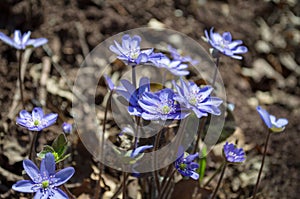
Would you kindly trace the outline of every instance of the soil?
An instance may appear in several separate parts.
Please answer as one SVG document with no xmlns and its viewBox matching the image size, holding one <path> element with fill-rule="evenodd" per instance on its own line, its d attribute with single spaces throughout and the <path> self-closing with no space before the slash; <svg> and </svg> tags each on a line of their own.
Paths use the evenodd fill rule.
<svg viewBox="0 0 300 199">
<path fill-rule="evenodd" d="M 284 132 L 271 135 L 263 177 L 260 186 L 259 198 L 278 199 L 299 199 L 300 159 L 299 147 L 300 143 L 299 131 L 300 95 L 300 30 L 300 4 L 296 1 L 275 1 L 267 0 L 263 1 L 251 0 L 247 1 L 229 0 L 225 1 L 219 0 L 208 1 L 202 0 L 176 0 L 152 1 L 140 0 L 116 1 L 90 0 L 38 1 L 2 0 L 0 4 L 0 31 L 8 35 L 16 29 L 23 31 L 31 30 L 33 38 L 44 37 L 48 39 L 54 61 L 49 72 L 49 79 L 53 80 L 64 92 L 70 92 L 68 85 L 74 82 L 76 73 L 86 54 L 102 41 L 111 36 L 130 29 L 149 26 L 149 22 L 155 20 L 163 24 L 165 28 L 176 30 L 196 40 L 208 50 L 210 46 L 203 41 L 204 31 L 214 27 L 217 32 L 230 31 L 234 38 L 242 39 L 249 50 L 241 61 L 222 56 L 219 68 L 225 85 L 228 101 L 235 104 L 234 115 L 238 129 L 237 136 L 241 138 L 247 153 L 247 161 L 242 165 L 228 168 L 223 184 L 218 196 L 220 198 L 248 198 L 252 194 L 262 155 L 266 134 L 265 128 L 255 109 L 259 104 L 267 108 L 271 114 L 290 120 Z M 14 96 L 17 92 L 18 68 L 16 50 L 0 42 L 0 100 L 1 105 L 0 124 L 0 198 L 28 198 L 32 196 L 15 192 L 10 188 L 17 180 L 22 178 L 22 161 L 26 156 L 30 140 L 30 133 L 15 124 L 15 119 L 22 108 L 20 102 L 13 106 Z M 96 182 L 97 164 L 75 133 L 69 135 L 71 157 L 66 160 L 64 164 L 74 166 L 77 171 L 70 181 L 68 187 L 76 198 L 92 198 L 95 191 Z M 41 62 L 45 67 L 48 55 L 42 47 L 33 50 L 29 60 L 24 79 L 26 110 L 31 110 L 35 106 L 40 105 L 40 79 L 35 73 L 41 74 Z M 38 151 L 44 143 L 49 145 L 58 134 L 61 124 L 65 121 L 72 122 L 71 100 L 63 94 L 46 91 L 45 111 L 59 113 L 59 119 L 56 125 L 46 129 L 38 138 Z M 121 182 L 121 172 L 106 168 L 105 179 L 109 182 L 106 187 L 102 186 L 102 193 L 112 191 Z M 207 175 L 211 175 L 220 163 L 217 153 L 210 159 L 215 163 L 208 163 Z M 106 91 L 105 84 L 100 82 L 99 87 L 99 102 L 101 102 Z M 193 198 L 192 193 L 183 189 L 185 198 Z M 211 189 L 215 187 L 217 178 L 210 185 Z M 62 79 L 62 74 L 67 74 L 68 80 Z"/>
</svg>

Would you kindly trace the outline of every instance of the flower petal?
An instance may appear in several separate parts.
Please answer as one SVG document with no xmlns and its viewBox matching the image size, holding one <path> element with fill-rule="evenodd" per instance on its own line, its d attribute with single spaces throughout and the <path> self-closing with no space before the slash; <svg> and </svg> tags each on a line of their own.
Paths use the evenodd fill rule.
<svg viewBox="0 0 300 199">
<path fill-rule="evenodd" d="M 48 41 L 48 39 L 44 38 L 39 38 L 37 39 L 29 39 L 26 44 L 26 46 L 32 46 L 36 48 L 41 46 L 47 43 Z"/>
<path fill-rule="evenodd" d="M 27 31 L 29 32 L 23 34 L 22 39 L 22 45 L 25 45 L 29 38 L 31 34 L 31 31 Z"/>
<path fill-rule="evenodd" d="M 259 106 L 256 107 L 258 108 L 256 108 L 261 118 L 267 126 L 269 128 L 273 127 L 272 126 L 272 123 L 271 122 L 269 113 L 264 109 Z"/>
<path fill-rule="evenodd" d="M 0 40 L 1 40 L 5 43 L 13 47 L 14 47 L 15 44 L 13 39 L 12 39 L 4 34 L 5 33 L 0 32 Z"/>
<path fill-rule="evenodd" d="M 152 146 L 154 145 L 144 145 L 146 146 L 141 146 L 132 151 L 131 156 L 131 157 L 135 157 L 140 153 L 141 153 L 146 150 L 154 147 Z"/>
<path fill-rule="evenodd" d="M 23 159 L 23 167 L 27 174 L 31 179 L 31 180 L 35 182 L 39 182 L 40 178 L 40 172 L 36 165 L 30 160 L 29 159 L 25 159 L 24 161 Z"/>
<path fill-rule="evenodd" d="M 35 107 L 32 111 L 32 119 L 33 121 L 37 120 L 41 122 L 44 115 L 43 110 L 43 109 L 39 107 Z"/>
<path fill-rule="evenodd" d="M 46 154 L 44 159 L 45 161 L 44 160 L 45 165 L 45 169 L 48 171 L 49 175 L 54 175 L 55 173 L 55 159 L 53 154 L 49 152 L 49 153 Z"/>
<path fill-rule="evenodd" d="M 45 128 L 49 126 L 50 126 L 55 123 L 58 117 L 58 114 L 54 113 L 48 113 L 50 114 L 46 114 L 43 118 L 43 123 L 47 124 L 43 127 Z"/>
<path fill-rule="evenodd" d="M 63 184 L 69 180 L 73 175 L 75 171 L 76 170 L 72 167 L 68 167 L 66 168 L 65 168 L 61 170 L 55 174 L 55 179 L 57 180 L 54 184 L 54 186 L 59 186 Z"/>
<path fill-rule="evenodd" d="M 48 199 L 49 195 L 49 190 L 47 189 L 45 190 L 41 189 L 37 191 L 34 197 L 34 199 Z"/>
<path fill-rule="evenodd" d="M 36 184 L 32 182 L 34 181 L 28 180 L 23 180 L 16 182 L 12 187 L 13 190 L 20 192 L 28 193 L 32 193 L 35 192 L 33 188 L 35 185 Z"/>
<path fill-rule="evenodd" d="M 14 33 L 14 40 L 15 44 L 20 45 L 21 45 L 21 32 L 19 30 L 15 30 Z"/>
<path fill-rule="evenodd" d="M 58 188 L 54 189 L 52 189 L 53 197 L 53 198 L 64 199 L 69 199 L 68 195 L 60 189 Z"/>
</svg>

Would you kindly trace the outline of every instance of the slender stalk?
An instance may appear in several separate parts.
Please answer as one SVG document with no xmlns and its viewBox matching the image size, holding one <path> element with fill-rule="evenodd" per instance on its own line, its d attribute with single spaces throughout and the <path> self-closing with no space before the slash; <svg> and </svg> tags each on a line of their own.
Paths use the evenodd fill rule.
<svg viewBox="0 0 300 199">
<path fill-rule="evenodd" d="M 223 177 L 227 166 L 227 162 L 225 162 L 223 166 L 221 174 L 216 188 L 215 189 L 213 194 L 211 198 L 209 199 L 214 199 L 217 193 L 221 183 Z"/>
<path fill-rule="evenodd" d="M 21 99 L 22 103 L 23 109 L 25 109 L 25 104 L 23 92 L 23 81 L 21 72 L 22 58 L 23 54 L 23 50 L 20 50 L 18 51 L 19 53 L 18 63 L 19 67 L 18 65 L 19 69 L 19 86 Z"/>
<path fill-rule="evenodd" d="M 200 139 L 201 139 L 201 135 L 204 129 L 207 118 L 208 117 L 203 117 L 199 126 L 198 131 L 197 139 L 193 150 L 193 154 L 197 152 L 198 147 Z"/>
<path fill-rule="evenodd" d="M 62 187 L 65 192 L 66 192 L 70 199 L 76 199 L 76 198 L 65 185 L 64 183 L 62 186 Z"/>
<path fill-rule="evenodd" d="M 174 168 L 166 184 L 164 184 L 166 185 L 162 187 L 161 192 L 158 197 L 158 199 L 162 199 L 164 196 L 166 192 L 167 187 L 168 187 L 176 171 Z"/>
<path fill-rule="evenodd" d="M 136 116 L 135 118 L 136 124 L 135 135 L 134 140 L 134 144 L 133 151 L 137 148 L 138 144 L 139 139 L 138 141 L 138 139 L 140 127 L 141 119 L 140 117 Z"/>
<path fill-rule="evenodd" d="M 161 191 L 161 189 L 159 179 L 159 174 L 157 169 L 156 168 L 157 159 L 155 158 L 157 158 L 155 155 L 154 160 L 154 167 L 155 171 L 154 172 L 155 182 L 158 193 L 159 195 Z M 162 134 L 162 130 L 160 130 L 156 137 L 154 145 L 154 151 L 156 151 L 157 150 L 159 146 L 159 142 Z"/>
<path fill-rule="evenodd" d="M 122 184 L 123 188 L 122 197 L 124 199 L 126 199 L 126 181 L 128 176 L 124 171 L 123 173 L 123 186 Z"/>
<path fill-rule="evenodd" d="M 216 60 L 216 67 L 214 73 L 212 85 L 213 88 L 215 85 L 216 79 L 219 66 L 219 59 L 221 58 L 217 57 Z"/>
<path fill-rule="evenodd" d="M 106 124 L 107 118 L 108 108 L 110 105 L 112 97 L 113 91 L 111 91 L 108 98 L 105 109 L 103 124 L 103 131 L 101 141 L 101 149 L 100 153 L 99 170 L 99 175 L 98 180 L 96 184 L 97 184 L 96 191 L 94 197 L 95 199 L 99 198 L 99 197 L 101 190 L 101 186 L 100 182 L 102 178 L 102 170 L 103 170 L 101 161 L 103 157 L 104 146 L 105 132 L 106 128 Z"/>
<path fill-rule="evenodd" d="M 221 170 L 223 167 L 225 163 L 226 162 L 222 163 L 219 167 L 209 179 L 203 186 L 204 187 L 208 186 L 210 183 L 216 176 Z"/>
<path fill-rule="evenodd" d="M 263 155 L 262 162 L 259 172 L 256 184 L 253 195 L 253 198 L 251 199 L 255 199 L 256 197 L 256 196 L 258 189 L 261 176 L 265 160 L 266 153 L 269 140 L 271 132 L 271 130 L 269 130 L 266 138 L 266 142 L 265 144 L 264 151 Z"/>
<path fill-rule="evenodd" d="M 135 88 L 137 88 L 136 75 L 136 65 L 133 65 L 132 68 L 132 82 Z"/>
<path fill-rule="evenodd" d="M 162 187 L 165 185 L 166 181 L 171 175 L 170 175 L 172 171 L 173 167 L 173 164 L 170 164 L 165 174 L 165 178 L 164 176 L 163 180 L 161 184 L 161 188 Z"/>
<path fill-rule="evenodd" d="M 30 148 L 29 155 L 29 159 L 33 161 L 33 162 L 37 162 L 35 160 L 35 153 L 36 153 L 35 149 L 35 145 L 37 140 L 37 136 L 39 132 L 35 131 L 33 132 L 31 133 L 33 133 L 33 137 Z"/>
</svg>

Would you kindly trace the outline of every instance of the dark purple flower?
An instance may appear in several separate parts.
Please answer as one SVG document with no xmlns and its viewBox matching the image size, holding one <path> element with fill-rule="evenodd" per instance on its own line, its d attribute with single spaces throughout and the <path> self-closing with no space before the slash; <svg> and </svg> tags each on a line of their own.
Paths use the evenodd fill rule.
<svg viewBox="0 0 300 199">
<path fill-rule="evenodd" d="M 150 90 L 150 81 L 148 78 L 144 77 L 140 78 L 139 87 L 136 89 L 132 83 L 127 80 L 120 80 L 123 87 L 119 87 L 115 89 L 115 91 L 125 98 L 129 103 L 128 108 L 128 112 L 131 114 L 129 115 L 141 116 L 141 115 L 143 111 L 139 104 L 138 105 L 138 101 L 141 97 L 143 93 L 151 91 Z"/>
<path fill-rule="evenodd" d="M 173 75 L 180 76 L 184 76 L 189 74 L 190 72 L 187 70 L 188 66 L 187 64 L 183 64 L 181 61 L 177 60 L 171 60 L 167 57 L 166 56 L 159 59 L 152 63 L 154 63 L 156 67 L 160 68 L 164 68 L 171 72 Z"/>
<path fill-rule="evenodd" d="M 150 92 L 145 92 L 139 100 L 138 103 L 143 110 L 141 117 L 146 120 L 159 120 L 176 119 L 180 119 L 184 117 L 185 116 L 181 114 L 179 107 L 179 105 L 175 103 L 174 98 L 174 93 L 171 89 L 167 88 L 166 88 L 154 93 Z"/>
<path fill-rule="evenodd" d="M 41 130 L 50 126 L 56 122 L 58 115 L 59 114 L 52 113 L 44 115 L 42 108 L 38 107 L 35 107 L 30 115 L 26 110 L 22 110 L 19 114 L 19 117 L 17 117 L 16 122 L 19 125 L 26 128 L 31 131 L 41 131 Z"/>
<path fill-rule="evenodd" d="M 55 161 L 54 157 L 52 153 L 47 153 L 42 161 L 41 160 L 40 171 L 37 167 L 31 160 L 25 159 L 23 162 L 23 166 L 27 174 L 31 180 L 23 180 L 19 181 L 12 186 L 12 189 L 19 192 L 30 193 L 35 193 L 34 199 L 44 199 L 53 198 L 68 199 L 68 196 L 60 189 L 58 187 L 63 184 L 67 182 L 73 175 L 75 171 L 73 167 L 68 167 L 61 170 L 55 173 Z"/>
<path fill-rule="evenodd" d="M 109 47 L 111 51 L 117 54 L 119 59 L 130 65 L 134 65 L 142 63 L 146 63 L 149 59 L 149 55 L 153 52 L 153 47 L 152 49 L 142 50 L 140 48 L 140 44 L 141 40 L 140 36 L 136 35 L 134 35 L 131 39 L 130 35 L 126 34 L 122 37 L 122 44 L 121 46 L 118 42 L 114 41 L 115 45 L 112 45 Z"/>
<path fill-rule="evenodd" d="M 66 134 L 70 134 L 71 133 L 73 129 L 73 125 L 69 123 L 65 122 L 62 124 L 63 133 L 64 132 Z"/>
<path fill-rule="evenodd" d="M 31 32 L 29 31 L 25 33 L 24 32 L 23 36 L 19 30 L 15 30 L 13 39 L 0 32 L 0 40 L 1 40 L 7 44 L 19 50 L 25 50 L 26 48 L 33 47 L 35 48 L 43 45 L 47 43 L 48 41 L 46 38 L 30 39 Z"/>
<path fill-rule="evenodd" d="M 184 108 L 188 110 L 192 110 L 197 116 L 199 119 L 203 116 L 207 116 L 208 114 L 209 113 L 215 115 L 220 115 L 221 113 L 220 109 L 218 107 L 223 101 L 220 99 L 216 97 L 211 97 L 210 95 L 213 89 L 211 86 L 207 86 L 199 87 L 193 82 L 189 81 L 187 84 L 182 78 L 180 79 L 181 83 L 181 87 L 174 82 L 173 83 L 177 91 L 175 95 L 174 99 L 179 102 L 183 110 Z"/>
<path fill-rule="evenodd" d="M 185 152 L 183 153 L 178 153 L 181 154 L 177 159 L 174 164 L 176 169 L 180 173 L 184 176 L 186 177 L 190 177 L 195 180 L 196 180 L 199 178 L 199 174 L 196 172 L 195 171 L 198 167 L 199 169 L 199 164 L 195 162 L 192 162 L 200 155 L 197 153 L 189 155 L 189 154 Z"/>
<path fill-rule="evenodd" d="M 243 43 L 241 40 L 237 40 L 233 41 L 230 32 L 224 32 L 222 35 L 222 36 L 218 33 L 214 33 L 213 30 L 213 28 L 211 28 L 210 31 L 209 35 L 206 29 L 205 31 L 205 35 L 207 40 L 213 48 L 219 52 L 220 52 L 227 56 L 237 59 L 242 59 L 242 56 L 236 55 L 237 54 L 242 54 L 248 52 L 248 50 L 246 46 L 241 46 L 242 42 Z"/>
<path fill-rule="evenodd" d="M 245 153 L 243 149 L 241 148 L 237 148 L 234 144 L 226 142 L 223 148 L 223 153 L 227 162 L 230 163 L 241 163 L 245 161 Z"/>
<path fill-rule="evenodd" d="M 195 65 L 199 62 L 197 60 L 193 60 L 190 56 L 183 56 L 177 51 L 178 50 L 174 48 L 170 45 L 169 44 L 168 49 L 174 61 L 178 61 L 186 63 L 187 62 L 188 62 L 193 65 Z"/>
<path fill-rule="evenodd" d="M 264 109 L 259 106 L 256 108 L 260 116 L 268 128 L 273 132 L 281 132 L 286 128 L 284 127 L 288 124 L 288 120 L 285 118 L 280 118 L 276 120 L 276 117 L 272 115 L 271 115 Z"/>
</svg>

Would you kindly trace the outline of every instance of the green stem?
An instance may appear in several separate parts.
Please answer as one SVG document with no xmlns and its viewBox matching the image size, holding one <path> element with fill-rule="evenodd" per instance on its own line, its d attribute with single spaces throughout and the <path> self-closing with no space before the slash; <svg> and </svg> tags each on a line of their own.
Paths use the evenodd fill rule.
<svg viewBox="0 0 300 199">
<path fill-rule="evenodd" d="M 19 60 L 18 66 L 19 64 L 18 68 L 19 66 L 19 86 L 21 99 L 22 103 L 23 109 L 25 109 L 25 104 L 23 92 L 23 81 L 21 71 L 22 60 L 23 50 L 19 50 L 19 58 L 18 62 Z"/>
<path fill-rule="evenodd" d="M 215 189 L 215 190 L 211 198 L 209 199 L 214 199 L 217 193 L 219 188 L 225 172 L 227 166 L 227 162 L 225 162 L 223 166 L 221 174 L 216 188 Z"/>
<path fill-rule="evenodd" d="M 256 197 L 256 196 L 258 189 L 261 176 L 265 160 L 266 153 L 269 140 L 271 132 L 271 130 L 269 130 L 266 138 L 266 142 L 265 144 L 264 151 L 263 155 L 262 162 L 259 172 L 256 184 L 253 195 L 253 198 L 251 199 L 255 199 Z"/>
</svg>

